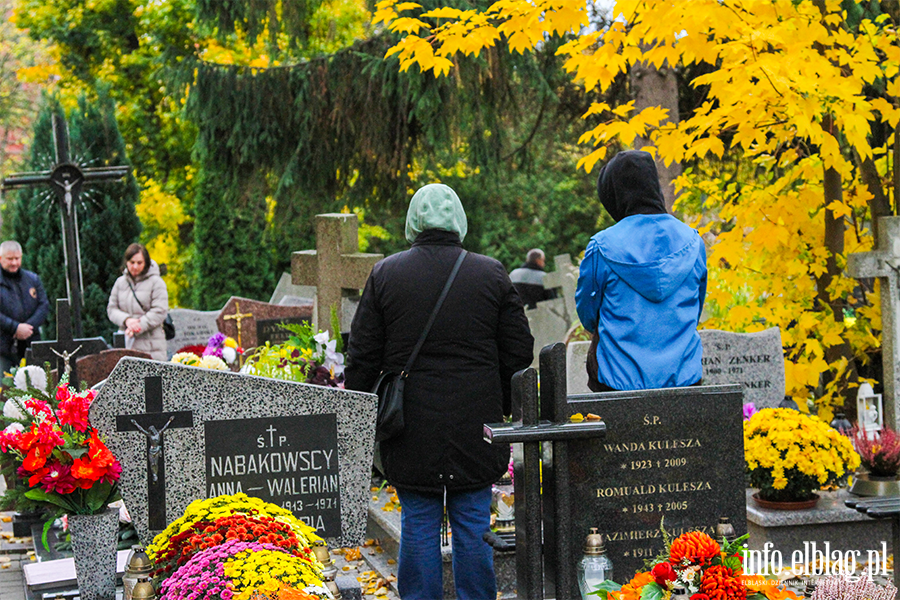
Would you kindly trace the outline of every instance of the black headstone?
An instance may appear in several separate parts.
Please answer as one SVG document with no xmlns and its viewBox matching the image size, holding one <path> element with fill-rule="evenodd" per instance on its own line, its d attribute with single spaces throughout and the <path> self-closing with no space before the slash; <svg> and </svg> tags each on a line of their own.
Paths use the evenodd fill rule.
<svg viewBox="0 0 900 600">
<path fill-rule="evenodd" d="M 317 414 L 312 415 L 215 421 L 205 422 L 206 458 L 206 474 L 209 497 L 242 492 L 286 508 L 313 527 L 324 537 L 339 537 L 341 533 L 340 478 L 338 459 L 337 419 L 335 414 Z"/>
<path fill-rule="evenodd" d="M 281 326 L 285 324 L 302 324 L 310 321 L 305 318 L 296 317 L 292 318 L 288 318 L 256 320 L 256 324 L 257 346 L 264 346 L 268 341 L 272 345 L 276 345 L 283 344 L 293 334 Z"/>
</svg>

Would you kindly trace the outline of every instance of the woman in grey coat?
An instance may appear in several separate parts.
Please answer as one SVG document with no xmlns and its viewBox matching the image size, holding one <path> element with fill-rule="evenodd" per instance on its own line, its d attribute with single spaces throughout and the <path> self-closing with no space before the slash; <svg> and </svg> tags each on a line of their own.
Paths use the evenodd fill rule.
<svg viewBox="0 0 900 600">
<path fill-rule="evenodd" d="M 108 318 L 124 332 L 126 337 L 134 341 L 128 347 L 135 350 L 149 353 L 154 360 L 166 361 L 167 357 L 165 334 L 162 325 L 168 312 L 168 297 L 166 285 L 160 276 L 159 266 L 150 259 L 149 253 L 142 244 L 132 243 L 125 252 L 125 267 L 122 275 L 116 281 L 111 293 L 107 308 Z"/>
</svg>

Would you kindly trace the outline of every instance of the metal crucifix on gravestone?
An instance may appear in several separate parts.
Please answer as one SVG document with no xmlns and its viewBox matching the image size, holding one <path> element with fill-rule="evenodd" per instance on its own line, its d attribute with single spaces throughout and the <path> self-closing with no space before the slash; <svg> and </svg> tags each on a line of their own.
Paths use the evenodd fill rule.
<svg viewBox="0 0 900 600">
<path fill-rule="evenodd" d="M 317 289 L 317 327 L 322 330 L 331 331 L 330 311 L 334 305 L 340 315 L 343 290 L 359 290 L 363 288 L 374 265 L 384 257 L 380 254 L 359 253 L 358 248 L 358 218 L 354 213 L 316 214 L 316 250 L 292 252 L 292 281 L 294 285 L 314 285 Z M 339 331 L 330 333 L 336 337 L 343 332 Z"/>
<path fill-rule="evenodd" d="M 90 168 L 82 168 L 71 161 L 69 151 L 69 139 L 65 120 L 54 113 L 52 117 L 56 164 L 48 171 L 13 174 L 0 181 L 0 190 L 14 189 L 44 184 L 49 184 L 56 193 L 59 207 L 63 238 L 63 249 L 66 268 L 67 293 L 73 312 L 72 319 L 75 337 L 80 337 L 82 333 L 82 321 L 81 317 L 83 284 L 81 269 L 77 208 L 78 199 L 84 184 L 107 180 L 121 179 L 129 174 L 129 167 L 121 166 Z"/>
<path fill-rule="evenodd" d="M 164 434 L 166 430 L 193 427 L 193 411 L 163 412 L 162 378 L 158 376 L 144 378 L 145 388 L 145 412 L 141 414 L 121 415 L 116 416 L 116 431 L 136 431 L 142 433 L 147 439 L 147 499 L 149 526 L 150 530 L 161 530 L 166 528 L 166 486 Z"/>
<path fill-rule="evenodd" d="M 56 365 L 57 377 L 67 374 L 71 385 L 77 388 L 79 384 L 76 359 L 108 349 L 108 344 L 102 337 L 88 338 L 74 338 L 72 320 L 70 316 L 69 300 L 64 299 L 57 299 L 56 321 L 57 327 L 57 340 L 33 342 L 26 353 L 26 364 L 42 364 L 46 361 Z"/>
<path fill-rule="evenodd" d="M 897 403 L 897 396 L 900 391 L 900 369 L 897 364 L 900 359 L 900 281 L 900 217 L 882 217 L 878 219 L 879 245 L 876 251 L 847 255 L 847 265 L 849 274 L 855 278 L 879 278 L 881 283 L 881 299 L 884 424 L 895 430 L 900 424 L 900 408 Z"/>
</svg>

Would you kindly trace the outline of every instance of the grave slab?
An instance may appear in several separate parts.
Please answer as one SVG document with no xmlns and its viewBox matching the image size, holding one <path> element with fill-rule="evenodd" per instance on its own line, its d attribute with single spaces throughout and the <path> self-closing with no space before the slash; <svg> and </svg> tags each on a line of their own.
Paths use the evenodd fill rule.
<svg viewBox="0 0 900 600">
<path fill-rule="evenodd" d="M 188 309 L 177 308 L 169 310 L 169 314 L 172 318 L 176 331 L 175 337 L 171 340 L 167 340 L 167 353 L 169 358 L 185 346 L 196 345 L 206 346 L 210 337 L 219 332 L 216 319 L 220 311 L 200 311 Z"/>
<path fill-rule="evenodd" d="M 281 276 L 277 285 L 269 301 L 270 304 L 281 305 L 288 305 L 283 300 L 288 297 L 295 299 L 303 300 L 302 305 L 313 304 L 316 293 L 316 287 L 309 285 L 294 285 L 292 282 L 292 277 L 290 273 L 284 272 Z"/>
<path fill-rule="evenodd" d="M 534 338 L 534 361 L 532 366 L 538 367 L 539 355 L 542 348 L 548 345 L 563 341 L 569 329 L 569 323 L 566 311 L 565 298 L 554 298 L 554 299 L 538 302 L 535 309 L 526 309 L 525 314 L 528 321 L 530 330 Z"/>
<path fill-rule="evenodd" d="M 578 322 L 575 296 L 579 272 L 578 266 L 574 265 L 569 254 L 554 256 L 555 270 L 546 274 L 543 281 L 545 289 L 557 289 L 557 298 L 562 298 L 564 302 L 565 316 L 569 326 Z"/>
<path fill-rule="evenodd" d="M 364 541 L 369 480 L 372 461 L 377 398 L 371 394 L 125 357 L 121 360 L 91 406 L 90 418 L 124 468 L 119 487 L 142 542 L 147 543 L 170 522 L 180 517 L 191 501 L 225 493 L 242 492 L 282 506 L 313 526 L 333 546 L 359 545 Z M 151 425 L 164 432 L 153 438 L 139 429 L 152 433 Z"/>
<path fill-rule="evenodd" d="M 254 348 L 268 341 L 274 344 L 282 343 L 291 334 L 279 327 L 279 323 L 293 323 L 310 322 L 313 312 L 313 305 L 295 306 L 281 306 L 239 297 L 231 297 L 217 317 L 216 321 L 219 331 L 233 338 L 245 349 Z"/>
<path fill-rule="evenodd" d="M 709 329 L 699 330 L 703 351 L 703 371 L 702 378 L 704 384 L 728 384 L 735 383 L 742 386 L 744 393 L 744 403 L 753 402 L 757 409 L 777 407 L 784 398 L 785 392 L 785 376 L 784 357 L 780 332 L 776 326 L 759 332 L 749 333 L 738 333 Z"/>
<path fill-rule="evenodd" d="M 78 370 L 79 378 L 87 383 L 87 387 L 92 387 L 101 381 L 105 380 L 122 358 L 127 357 L 150 359 L 150 355 L 144 352 L 126 349 L 113 349 L 102 351 L 98 353 L 77 359 Z"/>
<path fill-rule="evenodd" d="M 588 386 L 588 378 L 586 368 L 586 362 L 591 342 L 586 341 L 568 342 L 566 349 L 567 388 L 569 394 L 585 394 L 592 393 Z"/>
</svg>

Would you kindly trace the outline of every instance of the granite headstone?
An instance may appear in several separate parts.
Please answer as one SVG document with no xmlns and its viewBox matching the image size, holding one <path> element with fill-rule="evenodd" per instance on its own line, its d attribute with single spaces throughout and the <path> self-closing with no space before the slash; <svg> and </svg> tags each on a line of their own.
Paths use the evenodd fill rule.
<svg viewBox="0 0 900 600">
<path fill-rule="evenodd" d="M 105 350 L 98 353 L 77 359 L 78 372 L 80 380 L 86 382 L 88 387 L 92 387 L 98 383 L 108 378 L 121 358 L 128 357 L 150 359 L 151 357 L 148 353 L 129 349 L 117 349 Z"/>
<path fill-rule="evenodd" d="M 576 341 L 574 342 L 569 342 L 566 347 L 566 360 L 567 388 L 569 394 L 586 394 L 591 392 L 588 386 L 588 378 L 586 368 L 586 362 L 590 346 L 590 342 L 586 341 Z"/>
<path fill-rule="evenodd" d="M 543 281 L 545 289 L 556 290 L 556 297 L 564 299 L 565 316 L 569 326 L 578 322 L 575 295 L 579 273 L 579 267 L 573 264 L 569 254 L 554 256 L 555 270 L 546 274 Z"/>
<path fill-rule="evenodd" d="M 275 344 L 286 339 L 286 332 L 277 325 L 282 322 L 291 323 L 310 322 L 314 310 L 311 304 L 303 306 L 283 306 L 232 296 L 221 311 L 216 320 L 219 330 L 226 335 L 236 339 L 243 348 L 248 349 L 264 344 L 267 339 Z M 233 317 L 243 315 L 239 320 Z M 263 334 L 261 340 L 259 333 Z"/>
<path fill-rule="evenodd" d="M 526 309 L 525 313 L 528 320 L 530 330 L 534 338 L 534 362 L 532 366 L 538 366 L 538 358 L 541 348 L 554 343 L 563 341 L 569 329 L 569 321 L 567 316 L 565 298 L 554 298 L 554 299 L 538 302 L 535 309 Z"/>
<path fill-rule="evenodd" d="M 762 331 L 751 333 L 737 333 L 709 329 L 699 330 L 703 349 L 703 372 L 702 377 L 704 384 L 726 384 L 735 383 L 741 385 L 744 391 L 744 402 L 753 402 L 757 409 L 777 407 L 784 398 L 786 385 L 784 359 L 780 331 L 776 326 Z"/>
<path fill-rule="evenodd" d="M 200 311 L 188 309 L 176 308 L 168 310 L 175 326 L 176 334 L 174 338 L 167 341 L 167 353 L 169 358 L 185 346 L 197 345 L 207 346 L 208 339 L 219 331 L 215 320 L 220 311 Z"/>
<path fill-rule="evenodd" d="M 121 360 L 90 407 L 90 417 L 123 467 L 120 490 L 143 543 L 180 516 L 191 501 L 224 493 L 243 493 L 282 505 L 313 526 L 334 546 L 354 546 L 364 543 L 377 400 L 374 395 L 168 363 L 128 358 Z M 144 431 L 154 431 L 165 430 L 153 440 Z"/>
</svg>

